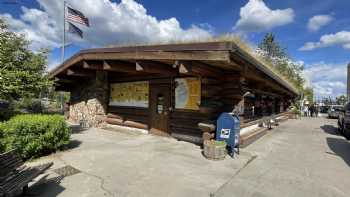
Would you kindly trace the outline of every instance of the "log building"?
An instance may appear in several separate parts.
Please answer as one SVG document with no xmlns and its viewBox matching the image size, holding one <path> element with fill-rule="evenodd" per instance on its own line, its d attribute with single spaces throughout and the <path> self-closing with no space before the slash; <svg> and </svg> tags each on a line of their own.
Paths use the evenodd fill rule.
<svg viewBox="0 0 350 197">
<path fill-rule="evenodd" d="M 199 122 L 214 122 L 221 112 L 231 112 L 234 108 L 240 111 L 242 126 L 267 115 L 283 113 L 298 93 L 292 86 L 263 64 L 233 42 L 207 42 L 205 43 L 173 44 L 110 48 L 102 48 L 83 50 L 73 56 L 50 72 L 50 76 L 55 79 L 56 90 L 71 92 L 69 115 L 70 120 L 76 122 L 83 120 L 87 121 L 90 126 L 98 126 L 106 124 L 110 124 L 141 129 L 153 134 L 168 136 L 187 141 L 196 142 L 201 142 L 202 133 L 197 126 Z"/>
</svg>

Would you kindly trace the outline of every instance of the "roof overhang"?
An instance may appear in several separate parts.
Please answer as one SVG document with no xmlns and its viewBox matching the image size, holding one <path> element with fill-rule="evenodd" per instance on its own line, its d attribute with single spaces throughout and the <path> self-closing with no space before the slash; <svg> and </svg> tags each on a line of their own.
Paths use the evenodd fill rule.
<svg viewBox="0 0 350 197">
<path fill-rule="evenodd" d="M 97 60 L 131 60 L 138 61 L 145 60 L 160 61 L 164 60 L 195 61 L 204 61 L 210 64 L 210 62 L 219 62 L 228 66 L 239 66 L 231 59 L 233 53 L 246 63 L 254 67 L 263 73 L 295 95 L 298 95 L 298 91 L 292 86 L 269 68 L 257 60 L 251 55 L 242 49 L 233 42 L 207 42 L 203 43 L 172 44 L 164 45 L 134 46 L 111 48 L 101 48 L 82 50 L 68 59 L 63 63 L 52 70 L 49 75 L 52 79 L 72 66 L 82 61 Z"/>
</svg>

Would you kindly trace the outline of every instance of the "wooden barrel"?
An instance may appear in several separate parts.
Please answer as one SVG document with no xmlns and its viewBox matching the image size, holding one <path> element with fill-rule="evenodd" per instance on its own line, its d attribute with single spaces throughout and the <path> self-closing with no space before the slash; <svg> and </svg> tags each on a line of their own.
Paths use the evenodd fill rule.
<svg viewBox="0 0 350 197">
<path fill-rule="evenodd" d="M 204 141 L 204 155 L 207 159 L 216 160 L 220 160 L 224 159 L 227 153 L 226 148 L 226 143 L 223 141 L 216 141 L 206 140 L 208 141 Z"/>
</svg>

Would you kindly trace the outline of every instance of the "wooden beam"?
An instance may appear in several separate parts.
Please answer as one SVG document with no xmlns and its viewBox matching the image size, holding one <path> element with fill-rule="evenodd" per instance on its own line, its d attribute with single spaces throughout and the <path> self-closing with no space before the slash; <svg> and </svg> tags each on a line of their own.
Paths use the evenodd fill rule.
<svg viewBox="0 0 350 197">
<path fill-rule="evenodd" d="M 95 72 L 93 72 L 85 70 L 79 70 L 67 69 L 67 75 L 70 76 L 88 77 L 92 77 L 95 76 Z"/>
<path fill-rule="evenodd" d="M 109 71 L 122 72 L 131 73 L 135 73 L 137 72 L 135 66 L 136 68 L 136 65 L 132 63 L 123 61 L 103 61 L 103 69 Z"/>
<path fill-rule="evenodd" d="M 230 62 L 230 55 L 228 51 L 190 51 L 192 52 L 184 51 L 171 52 L 165 51 L 134 51 L 136 52 L 110 53 L 95 53 L 81 54 L 82 58 L 86 60 L 103 60 L 107 59 L 112 60 L 195 60 L 216 61 L 221 61 Z"/>
<path fill-rule="evenodd" d="M 192 61 L 192 71 L 196 73 L 200 73 L 202 76 L 206 76 L 219 77 L 223 75 L 223 71 L 222 73 L 221 69 L 215 68 L 210 65 L 207 64 L 200 61 Z"/>
<path fill-rule="evenodd" d="M 214 61 L 221 61 L 226 63 L 231 61 L 230 56 L 230 52 L 225 50 L 226 51 L 175 51 L 171 52 L 167 51 L 145 51 L 123 52 L 82 52 L 75 55 L 66 61 L 61 65 L 52 71 L 49 75 L 50 77 L 54 77 L 71 66 L 83 60 L 191 60 Z"/>
<path fill-rule="evenodd" d="M 54 82 L 57 83 L 72 83 L 75 81 L 71 79 L 61 78 L 55 77 Z"/>
<path fill-rule="evenodd" d="M 103 62 L 99 62 L 93 61 L 95 62 L 89 61 L 83 61 L 83 68 L 87 69 L 98 70 L 102 70 L 103 68 Z"/>
<path fill-rule="evenodd" d="M 198 76 L 217 77 L 224 75 L 222 74 L 224 73 L 220 71 L 222 70 L 216 69 L 204 63 L 196 61 L 187 61 L 185 62 L 181 62 L 179 68 L 179 73 L 184 74 Z"/>
<path fill-rule="evenodd" d="M 157 73 L 162 74 L 173 75 L 177 74 L 177 70 L 175 69 L 170 65 L 154 61 L 136 61 L 135 66 L 136 66 L 136 70 L 138 71 L 150 73 Z"/>
</svg>

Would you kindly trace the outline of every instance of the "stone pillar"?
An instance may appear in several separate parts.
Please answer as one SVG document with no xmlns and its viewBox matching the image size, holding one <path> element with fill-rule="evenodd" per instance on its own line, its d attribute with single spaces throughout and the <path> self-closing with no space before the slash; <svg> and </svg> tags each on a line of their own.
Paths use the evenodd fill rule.
<svg viewBox="0 0 350 197">
<path fill-rule="evenodd" d="M 71 122 L 78 123 L 82 120 L 86 121 L 90 127 L 99 127 L 103 125 L 105 121 L 107 111 L 108 99 L 108 73 L 105 71 L 97 71 L 95 77 L 93 78 L 86 79 L 82 82 L 76 82 L 76 87 L 72 90 L 71 95 L 71 102 L 69 114 L 69 119 Z"/>
<path fill-rule="evenodd" d="M 97 71 L 96 74 L 95 92 L 96 104 L 96 113 L 94 126 L 102 126 L 105 122 L 106 117 L 107 113 L 108 97 L 109 99 L 108 92 L 109 89 L 108 84 L 108 75 L 107 71 Z"/>
</svg>

